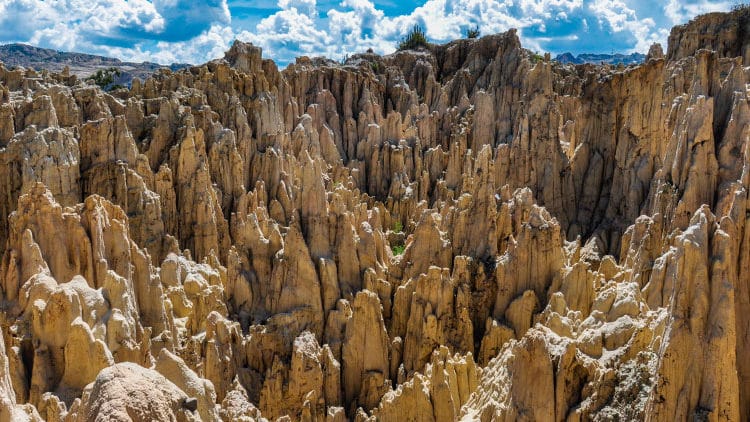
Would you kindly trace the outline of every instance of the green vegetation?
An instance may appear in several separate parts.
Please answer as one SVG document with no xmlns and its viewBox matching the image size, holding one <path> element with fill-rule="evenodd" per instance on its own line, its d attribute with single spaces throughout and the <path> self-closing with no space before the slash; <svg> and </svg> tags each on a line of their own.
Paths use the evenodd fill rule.
<svg viewBox="0 0 750 422">
<path fill-rule="evenodd" d="M 472 28 L 468 28 L 466 32 L 466 38 L 473 39 L 478 38 L 481 34 L 480 30 L 478 25 Z"/>
<path fill-rule="evenodd" d="M 373 72 L 374 73 L 378 74 L 379 73 L 383 73 L 386 67 L 379 62 L 374 61 L 369 63 Z"/>
<path fill-rule="evenodd" d="M 124 87 L 121 85 L 115 84 L 115 78 L 121 76 L 121 71 L 113 66 L 109 68 L 96 70 L 98 71 L 87 78 L 87 79 L 92 81 L 101 88 L 106 91 L 110 91 Z"/>
<path fill-rule="evenodd" d="M 394 256 L 398 256 L 403 254 L 405 250 L 404 238 L 403 231 L 403 226 L 402 222 L 398 220 L 394 220 L 393 223 L 392 232 L 402 234 L 402 235 L 397 237 L 393 242 L 397 244 L 391 244 L 391 249 Z"/>
<path fill-rule="evenodd" d="M 410 50 L 417 49 L 421 47 L 427 47 L 428 43 L 425 32 L 421 26 L 417 24 L 413 26 L 409 33 L 401 40 L 398 46 L 398 51 L 406 50 Z"/>
<path fill-rule="evenodd" d="M 544 58 L 542 55 L 537 52 L 533 52 L 531 56 L 532 62 L 535 63 L 536 63 L 543 60 Z"/>
<path fill-rule="evenodd" d="M 391 248 L 392 252 L 394 256 L 398 256 L 403 254 L 405 250 L 405 245 L 392 245 Z"/>
</svg>

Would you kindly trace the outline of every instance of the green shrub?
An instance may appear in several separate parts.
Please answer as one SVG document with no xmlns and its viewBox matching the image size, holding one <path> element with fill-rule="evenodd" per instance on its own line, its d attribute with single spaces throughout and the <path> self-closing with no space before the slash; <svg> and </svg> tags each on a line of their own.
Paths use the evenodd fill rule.
<svg viewBox="0 0 750 422">
<path fill-rule="evenodd" d="M 466 32 L 466 38 L 473 39 L 478 38 L 481 34 L 480 30 L 478 25 L 473 28 L 468 28 Z"/>
<path fill-rule="evenodd" d="M 420 25 L 416 24 L 412 28 L 408 34 L 401 40 L 398 46 L 398 51 L 405 50 L 411 50 L 419 48 L 428 46 L 426 35 L 423 29 Z"/>
<path fill-rule="evenodd" d="M 403 254 L 405 250 L 405 245 L 392 245 L 391 248 L 392 252 L 394 256 L 398 256 Z"/>
<path fill-rule="evenodd" d="M 396 220 L 394 223 L 393 227 L 393 231 L 397 233 L 401 233 L 403 230 L 403 225 L 401 222 L 401 221 Z"/>
<path fill-rule="evenodd" d="M 109 91 L 121 88 L 123 87 L 120 85 L 114 84 L 115 78 L 121 76 L 121 71 L 113 66 L 109 68 L 96 70 L 98 71 L 87 78 L 87 79 L 92 81 L 101 88 L 106 91 Z"/>
</svg>

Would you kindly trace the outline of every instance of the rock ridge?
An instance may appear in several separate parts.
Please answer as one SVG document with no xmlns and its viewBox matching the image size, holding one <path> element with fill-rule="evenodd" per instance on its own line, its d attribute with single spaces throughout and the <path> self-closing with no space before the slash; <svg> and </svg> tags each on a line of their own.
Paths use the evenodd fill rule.
<svg viewBox="0 0 750 422">
<path fill-rule="evenodd" d="M 305 420 L 746 420 L 750 412 L 750 136 L 750 114 L 742 11 L 706 15 L 673 30 L 667 55 L 655 45 L 642 65 L 572 65 L 537 57 L 523 48 L 515 31 L 389 55 L 355 54 L 343 64 L 304 56 L 282 71 L 255 46 L 236 42 L 222 59 L 134 82 L 131 88 L 108 93 L 64 75 L 0 67 L 0 274 L 0 420 L 92 421 L 97 420 Z"/>
</svg>

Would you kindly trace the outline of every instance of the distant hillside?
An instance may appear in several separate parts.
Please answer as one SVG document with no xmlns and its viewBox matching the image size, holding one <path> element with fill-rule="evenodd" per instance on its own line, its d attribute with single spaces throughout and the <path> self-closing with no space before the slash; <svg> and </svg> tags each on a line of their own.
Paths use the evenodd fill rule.
<svg viewBox="0 0 750 422">
<path fill-rule="evenodd" d="M 614 65 L 621 64 L 639 64 L 645 61 L 646 56 L 644 54 L 634 53 L 628 55 L 622 54 L 596 54 L 586 53 L 575 56 L 570 53 L 565 53 L 557 56 L 555 59 L 561 63 L 578 64 L 590 63 L 597 64 L 605 63 Z"/>
<path fill-rule="evenodd" d="M 0 46 L 0 62 L 4 63 L 6 67 L 12 67 L 21 66 L 25 68 L 33 68 L 39 70 L 45 69 L 56 72 L 61 72 L 65 66 L 69 67 L 70 73 L 82 78 L 88 77 L 99 69 L 113 67 L 118 68 L 122 73 L 115 83 L 128 86 L 135 77 L 143 80 L 160 68 L 168 68 L 174 70 L 190 66 L 186 64 L 178 64 L 164 65 L 148 62 L 137 63 L 129 62 L 124 62 L 119 59 L 87 54 L 71 52 L 64 52 L 36 47 L 24 44 L 8 44 Z"/>
</svg>

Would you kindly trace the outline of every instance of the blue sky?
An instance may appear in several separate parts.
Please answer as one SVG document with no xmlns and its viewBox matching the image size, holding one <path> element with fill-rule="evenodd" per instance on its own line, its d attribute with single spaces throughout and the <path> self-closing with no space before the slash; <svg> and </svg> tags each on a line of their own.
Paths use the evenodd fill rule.
<svg viewBox="0 0 750 422">
<path fill-rule="evenodd" d="M 178 0 L 0 0 L 0 43 L 23 42 L 54 49 L 106 55 L 136 61 L 201 63 L 221 56 L 235 38 L 262 46 L 265 55 L 284 65 L 300 55 L 323 55 L 336 59 L 371 48 L 382 55 L 392 52 L 399 38 L 415 24 L 423 25 L 431 41 L 442 42 L 461 37 L 467 28 L 479 26 L 483 35 L 517 28 L 524 46 L 533 50 L 555 54 L 569 51 L 574 53 L 645 52 L 653 42 L 661 42 L 665 48 L 670 28 L 700 13 L 729 10 L 736 0 L 429 0 L 416 1 L 396 0 L 214 0 L 200 1 Z"/>
</svg>

